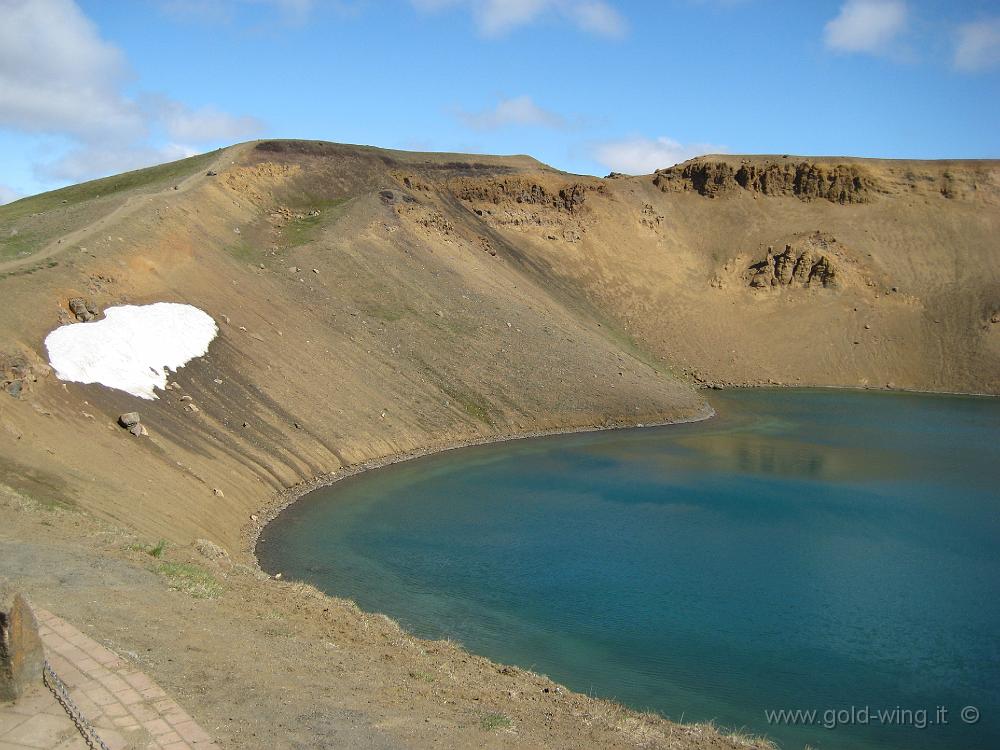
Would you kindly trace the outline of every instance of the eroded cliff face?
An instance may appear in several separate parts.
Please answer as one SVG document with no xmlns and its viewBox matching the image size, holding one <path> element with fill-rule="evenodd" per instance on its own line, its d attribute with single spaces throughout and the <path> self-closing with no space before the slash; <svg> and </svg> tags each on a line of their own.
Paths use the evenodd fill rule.
<svg viewBox="0 0 1000 750">
<path fill-rule="evenodd" d="M 607 197 L 609 193 L 603 181 L 597 179 L 567 180 L 565 176 L 515 176 L 466 177 L 453 180 L 448 185 L 451 194 L 469 209 L 490 228 L 517 229 L 543 228 L 546 239 L 578 242 L 592 218 L 592 201 L 595 196 Z"/>
<path fill-rule="evenodd" d="M 769 247 L 765 259 L 751 265 L 749 286 L 758 289 L 785 286 L 799 286 L 806 287 L 815 286 L 830 287 L 836 285 L 837 272 L 835 267 L 825 255 L 815 256 L 809 248 L 800 252 L 794 251 L 791 245 L 787 244 L 782 252 L 777 254 Z"/>
<path fill-rule="evenodd" d="M 893 286 L 893 269 L 884 269 L 872 262 L 872 257 L 840 241 L 829 232 L 815 231 L 792 234 L 778 243 L 763 245 L 752 251 L 743 251 L 726 260 L 717 273 L 710 278 L 708 286 L 717 289 L 729 289 L 751 295 L 791 294 L 799 303 L 808 304 L 807 297 L 816 293 L 855 298 L 859 295 L 872 301 L 876 296 L 901 298 L 898 287 Z"/>
<path fill-rule="evenodd" d="M 767 246 L 765 258 L 753 261 L 743 275 L 751 289 L 775 289 L 792 287 L 807 288 L 837 288 L 848 275 L 841 270 L 841 260 L 834 257 L 835 253 L 843 258 L 845 251 L 832 235 L 816 232 L 795 239 L 785 244 L 783 250 L 776 252 L 773 246 Z"/>
<path fill-rule="evenodd" d="M 696 160 L 659 171 L 654 175 L 653 183 L 664 192 L 692 190 L 702 195 L 710 197 L 740 190 L 771 196 L 791 195 L 804 200 L 824 199 L 843 204 L 869 202 L 874 194 L 882 190 L 877 181 L 865 170 L 853 164 L 825 164 L 781 159 L 762 163 L 746 162 L 736 166 L 723 161 Z"/>
<path fill-rule="evenodd" d="M 511 204 L 520 204 L 551 208 L 573 214 L 582 210 L 589 192 L 607 193 L 601 181 L 579 182 L 564 182 L 554 185 L 544 185 L 537 181 L 518 176 L 487 179 L 463 178 L 455 181 L 452 187 L 454 193 L 460 200 L 472 203 L 491 203 L 497 206 L 507 206 Z"/>
</svg>

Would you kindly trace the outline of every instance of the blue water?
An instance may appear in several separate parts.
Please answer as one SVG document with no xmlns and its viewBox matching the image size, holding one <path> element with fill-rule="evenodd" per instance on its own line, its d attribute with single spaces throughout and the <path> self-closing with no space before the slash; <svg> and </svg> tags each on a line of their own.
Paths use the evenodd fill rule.
<svg viewBox="0 0 1000 750">
<path fill-rule="evenodd" d="M 390 615 L 420 637 L 456 639 L 475 652 L 544 673 L 570 687 L 689 721 L 707 720 L 768 735 L 787 748 L 1000 749 L 1000 399 L 833 391 L 752 390 L 714 395 L 717 418 L 697 424 L 542 438 L 453 451 L 360 475 L 310 494 L 281 514 L 257 549 L 263 566 Z M 817 710 L 809 726 L 769 720 L 766 710 Z M 969 705 L 980 711 L 978 723 L 963 723 L 960 711 Z"/>
</svg>

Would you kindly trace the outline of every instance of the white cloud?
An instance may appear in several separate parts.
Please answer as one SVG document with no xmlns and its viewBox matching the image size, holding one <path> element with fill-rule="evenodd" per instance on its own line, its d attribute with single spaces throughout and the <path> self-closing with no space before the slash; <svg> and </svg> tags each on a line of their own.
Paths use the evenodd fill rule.
<svg viewBox="0 0 1000 750">
<path fill-rule="evenodd" d="M 1000 65 L 1000 18 L 994 18 L 965 24 L 959 27 L 957 44 L 954 55 L 954 66 L 960 70 L 972 72 L 984 70 L 995 66 Z"/>
<path fill-rule="evenodd" d="M 489 0 L 477 4 L 477 20 L 484 33 L 488 35 L 501 35 L 519 26 L 533 22 L 542 14 L 548 4 L 545 0 Z"/>
<path fill-rule="evenodd" d="M 576 13 L 576 23 L 581 29 L 594 33 L 612 37 L 623 37 L 627 31 L 627 26 L 622 16 L 610 6 L 603 2 L 585 2 L 577 4 Z"/>
<path fill-rule="evenodd" d="M 627 139 L 603 143 L 594 148 L 593 155 L 598 162 L 613 171 L 631 174 L 647 174 L 707 153 L 723 153 L 727 151 L 726 147 L 712 144 L 683 144 L 666 136 L 653 139 L 642 137 L 635 137 Z"/>
<path fill-rule="evenodd" d="M 480 31 L 487 36 L 501 36 L 516 28 L 534 23 L 548 17 L 554 17 L 569 23 L 583 31 L 607 37 L 620 38 L 627 32 L 627 23 L 621 14 L 610 4 L 602 0 L 411 0 L 412 5 L 420 11 L 435 12 L 450 8 L 464 8 L 471 12 Z"/>
<path fill-rule="evenodd" d="M 478 112 L 459 112 L 459 118 L 468 126 L 478 130 L 492 130 L 508 126 L 536 126 L 557 129 L 564 129 L 568 127 L 567 121 L 559 114 L 540 107 L 527 95 L 513 98 L 500 100 L 494 108 Z"/>
<path fill-rule="evenodd" d="M 84 143 L 69 150 L 55 160 L 35 165 L 35 174 L 40 180 L 75 183 L 104 175 L 115 174 L 184 158 L 197 154 L 202 150 L 185 144 L 171 143 L 161 146 L 137 144 L 129 145 Z"/>
<path fill-rule="evenodd" d="M 166 97 L 144 94 L 134 98 L 125 93 L 133 75 L 122 51 L 101 37 L 95 24 L 88 19 L 73 0 L 0 0 L 0 129 L 59 138 L 48 145 L 50 153 L 68 149 L 53 161 L 35 165 L 35 174 L 46 180 L 81 180 L 190 155 L 206 146 L 245 137 L 264 128 L 256 118 L 233 116 L 212 107 L 194 109 Z M 284 0 L 290 8 L 310 6 L 297 0 Z"/>
<path fill-rule="evenodd" d="M 22 196 L 16 191 L 8 186 L 0 184 L 0 205 L 6 204 L 18 199 Z"/>
<path fill-rule="evenodd" d="M 257 4 L 268 5 L 273 7 L 287 18 L 299 22 L 304 21 L 313 9 L 315 5 L 315 0 L 248 0 Z"/>
<path fill-rule="evenodd" d="M 145 123 L 133 104 L 120 93 L 127 74 L 127 67 L 120 51 L 100 38 L 95 26 L 71 0 L 4 0 L 0 6 L 0 127 L 10 127 L 29 132 L 65 133 L 86 137 L 111 133 L 135 137 L 142 133 Z"/>
<path fill-rule="evenodd" d="M 849 0 L 842 5 L 838 16 L 825 25 L 825 43 L 829 49 L 846 52 L 862 52 L 874 54 L 887 54 L 890 50 L 890 46 L 907 25 L 908 11 L 906 3 L 901 0 Z"/>
<path fill-rule="evenodd" d="M 200 143 L 237 140 L 261 132 L 264 128 L 263 122 L 251 116 L 235 116 L 210 106 L 193 109 L 182 103 L 163 96 L 149 96 L 144 99 L 144 106 L 150 117 L 160 123 L 170 137 L 180 141 Z"/>
<path fill-rule="evenodd" d="M 231 23 L 241 9 L 257 7 L 272 11 L 276 14 L 279 20 L 288 25 L 297 26 L 305 23 L 316 5 L 315 0 L 162 0 L 160 6 L 165 13 L 175 18 L 210 23 Z"/>
</svg>

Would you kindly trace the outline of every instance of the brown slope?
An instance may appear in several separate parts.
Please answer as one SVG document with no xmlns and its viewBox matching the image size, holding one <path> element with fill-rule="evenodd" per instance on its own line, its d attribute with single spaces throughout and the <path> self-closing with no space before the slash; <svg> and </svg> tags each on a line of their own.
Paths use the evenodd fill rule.
<svg viewBox="0 0 1000 750">
<path fill-rule="evenodd" d="M 826 158 L 726 156 L 701 158 L 651 176 L 600 180 L 540 175 L 537 182 L 553 194 L 579 184 L 584 189 L 582 202 L 571 210 L 532 201 L 502 180 L 477 179 L 458 188 L 468 206 L 530 258 L 533 269 L 582 296 L 613 319 L 646 349 L 705 380 L 745 384 L 768 382 L 848 386 L 893 386 L 926 390 L 999 392 L 1000 384 L 1000 252 L 1000 165 L 996 162 L 911 162 Z"/>
<path fill-rule="evenodd" d="M 186 190 L 143 195 L 124 218 L 88 240 L 83 253 L 75 242 L 30 272 L 5 277 L 0 349 L 7 354 L 6 382 L 24 383 L 20 398 L 3 397 L 0 455 L 7 484 L 29 493 L 48 492 L 151 535 L 186 541 L 204 535 L 236 551 L 248 519 L 284 488 L 350 463 L 501 435 L 552 429 L 692 417 L 705 409 L 696 393 L 614 339 L 576 303 L 570 307 L 521 270 L 512 247 L 489 253 L 490 235 L 445 189 L 450 179 L 552 171 L 529 159 L 407 154 L 313 142 L 266 142 L 233 148 L 218 175 L 193 177 Z M 206 309 L 220 324 L 221 332 L 207 356 L 182 369 L 175 379 L 181 387 L 150 403 L 95 385 L 61 384 L 53 376 L 23 377 L 23 368 L 44 374 L 44 336 L 69 318 L 67 299 L 84 296 L 102 307 L 121 302 L 182 301 Z M 119 414 L 138 408 L 150 438 L 133 439 L 113 423 Z M 423 182 L 407 189 L 404 172 Z"/>
<path fill-rule="evenodd" d="M 998 392 L 997 163 L 913 163 L 714 156 L 658 175 L 603 180 L 560 173 L 528 158 L 419 154 L 301 141 L 242 144 L 215 156 L 217 176 L 190 165 L 120 181 L 112 197 L 91 182 L 62 197 L 40 196 L 0 209 L 0 236 L 16 237 L 17 266 L 0 275 L 0 385 L 18 397 L 0 394 L 1 482 L 42 501 L 75 504 L 153 540 L 207 537 L 244 556 L 252 519 L 285 487 L 348 464 L 478 439 L 550 429 L 688 417 L 702 413 L 703 402 L 680 374 L 687 370 L 711 381 L 878 385 Z M 448 648 L 413 642 L 389 625 L 307 591 L 229 574 L 223 599 L 175 610 L 155 579 L 109 561 L 125 555 L 107 533 L 73 516 L 13 521 L 9 504 L 2 508 L 12 548 L 28 534 L 45 553 L 24 551 L 32 580 L 55 610 L 113 627 L 131 650 L 163 654 L 176 639 L 187 647 L 153 669 L 157 679 L 189 691 L 192 713 L 234 747 L 290 746 L 288 725 L 306 747 L 349 725 L 361 735 L 409 746 L 567 746 L 736 747 L 739 741 L 607 709 L 581 697 L 543 702 L 536 677 L 498 678 L 495 666 Z M 44 370 L 43 336 L 70 317 L 66 301 L 78 295 L 98 304 L 179 300 L 204 308 L 222 328 L 208 354 L 173 377 L 180 386 L 150 404 L 97 386 L 62 384 Z M 485 735 L 476 726 L 484 695 L 516 717 L 516 738 Z M 420 692 L 411 677 L 429 664 L 462 680 Z M 113 424 L 119 413 L 139 408 L 151 436 L 136 439 Z M 317 643 L 326 638 L 351 645 L 332 675 Z M 288 706 L 289 675 L 314 688 Z M 91 567 L 115 572 L 87 584 L 74 571 Z M 349 717 L 310 724 L 301 717 L 327 715 L 332 706 Z M 183 622 L 201 618 L 209 631 L 186 634 Z M 51 573 L 68 562 L 73 586 Z"/>
</svg>

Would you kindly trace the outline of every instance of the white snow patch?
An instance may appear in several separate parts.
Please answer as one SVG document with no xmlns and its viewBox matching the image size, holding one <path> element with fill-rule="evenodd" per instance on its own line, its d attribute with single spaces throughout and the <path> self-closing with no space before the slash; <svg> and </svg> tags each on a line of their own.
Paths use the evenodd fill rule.
<svg viewBox="0 0 1000 750">
<path fill-rule="evenodd" d="M 154 388 L 165 389 L 168 369 L 175 371 L 194 358 L 205 354 L 210 343 L 218 333 L 218 327 L 212 317 L 196 307 L 175 303 L 156 303 L 142 306 L 128 305 L 107 308 L 103 320 L 61 326 L 50 333 L 45 340 L 50 363 L 59 379 L 79 383 L 97 383 L 146 399 L 156 399 Z"/>
</svg>

